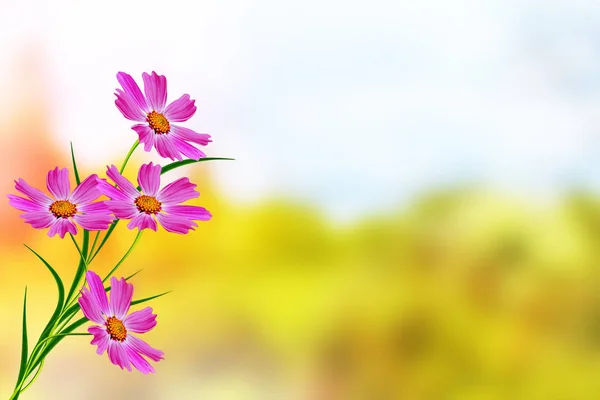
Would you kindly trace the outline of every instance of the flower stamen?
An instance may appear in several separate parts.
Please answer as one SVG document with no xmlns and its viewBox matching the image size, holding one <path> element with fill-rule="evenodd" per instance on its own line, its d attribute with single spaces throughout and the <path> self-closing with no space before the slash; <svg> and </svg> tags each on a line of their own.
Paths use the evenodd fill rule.
<svg viewBox="0 0 600 400">
<path fill-rule="evenodd" d="M 107 332 L 112 340 L 116 340 L 117 341 L 122 342 L 126 339 L 127 335 L 127 331 L 122 321 L 118 319 L 114 316 L 107 318 L 106 325 Z"/>
<path fill-rule="evenodd" d="M 57 200 L 50 205 L 49 209 L 56 218 L 69 218 L 74 216 L 77 212 L 76 205 L 66 200 Z"/>
<path fill-rule="evenodd" d="M 135 199 L 135 204 L 140 212 L 143 212 L 147 214 L 156 214 L 161 211 L 161 203 L 154 197 L 146 195 L 143 195 Z"/>
<path fill-rule="evenodd" d="M 156 112 L 157 111 L 153 111 L 147 114 L 147 121 L 152 129 L 154 130 L 156 134 L 167 134 L 170 130 L 170 124 L 164 115 Z"/>
</svg>

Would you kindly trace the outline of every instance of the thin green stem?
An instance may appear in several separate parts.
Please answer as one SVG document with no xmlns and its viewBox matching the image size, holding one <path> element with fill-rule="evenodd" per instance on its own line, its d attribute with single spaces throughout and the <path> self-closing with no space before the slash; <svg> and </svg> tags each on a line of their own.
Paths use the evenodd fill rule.
<svg viewBox="0 0 600 400">
<path fill-rule="evenodd" d="M 139 144 L 139 140 L 136 140 L 134 144 L 132 146 L 125 158 L 121 167 L 119 171 L 122 174 L 131 156 Z"/>
<path fill-rule="evenodd" d="M 142 234 L 143 234 L 143 230 L 139 230 L 133 242 L 128 250 L 118 263 L 115 266 L 106 276 L 103 280 L 102 282 L 104 282 L 112 275 L 131 253 L 141 238 Z"/>
<path fill-rule="evenodd" d="M 80 256 L 80 261 L 83 261 L 85 264 L 87 269 L 87 264 L 86 257 L 82 252 L 81 248 L 79 246 L 74 237 L 70 232 L 69 235 L 75 246 Z"/>
<path fill-rule="evenodd" d="M 91 248 L 88 255 L 94 254 L 93 253 L 97 243 L 97 241 L 101 231 L 96 231 L 96 234 Z M 91 260 L 87 260 L 87 264 L 89 265 Z"/>
</svg>

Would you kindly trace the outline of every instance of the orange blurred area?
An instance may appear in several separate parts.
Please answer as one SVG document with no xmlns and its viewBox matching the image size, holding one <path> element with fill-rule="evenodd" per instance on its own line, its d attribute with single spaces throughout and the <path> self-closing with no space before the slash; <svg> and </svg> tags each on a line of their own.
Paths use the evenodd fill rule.
<svg viewBox="0 0 600 400">
<path fill-rule="evenodd" d="M 146 232 L 133 254 L 119 269 L 117 277 L 143 271 L 133 278 L 136 299 L 171 290 L 170 294 L 148 303 L 158 315 L 158 326 L 142 338 L 166 353 L 166 359 L 154 365 L 158 373 L 146 376 L 111 365 L 106 355 L 97 356 L 87 337 L 66 338 L 47 359 L 40 377 L 21 399 L 282 399 L 323 400 L 386 399 L 592 399 L 600 397 L 600 274 L 597 263 L 600 253 L 600 199 L 584 194 L 572 194 L 556 205 L 543 206 L 478 189 L 435 190 L 396 212 L 378 214 L 344 225 L 331 222 L 314 207 L 283 198 L 242 206 L 218 192 L 211 177 L 219 162 L 194 165 L 189 171 L 202 196 L 189 203 L 206 207 L 215 216 L 188 235 Z M 56 295 L 53 279 L 43 265 L 21 244 L 26 243 L 47 259 L 68 283 L 77 266 L 76 251 L 69 239 L 50 238 L 24 224 L 6 200 L 0 203 L 2 266 L 0 273 L 0 303 L 3 327 L 0 331 L 0 398 L 8 398 L 16 378 L 20 353 L 22 295 L 27 285 L 29 340 L 34 343 L 54 308 Z M 0 182 L 3 193 L 15 193 L 12 180 L 21 177 L 42 188 L 46 172 L 57 165 L 69 166 L 67 149 L 56 149 L 44 118 L 43 105 L 27 100 L 27 111 L 19 111 L 19 101 L 8 117 L 0 119 L 2 147 Z M 91 268 L 102 275 L 109 271 L 128 248 L 136 234 L 121 224 Z M 131 179 L 144 154 L 138 150 L 126 172 Z"/>
</svg>

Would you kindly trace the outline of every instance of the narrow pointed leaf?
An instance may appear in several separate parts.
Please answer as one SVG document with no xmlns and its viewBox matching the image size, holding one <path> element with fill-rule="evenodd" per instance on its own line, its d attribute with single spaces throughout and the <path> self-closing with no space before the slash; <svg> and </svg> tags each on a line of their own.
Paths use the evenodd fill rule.
<svg viewBox="0 0 600 400">
<path fill-rule="evenodd" d="M 64 303 L 64 285 L 60 277 L 51 265 L 47 261 L 31 248 L 29 246 L 25 245 L 29 250 L 41 260 L 50 272 L 54 278 L 57 286 L 58 292 L 58 299 L 56 308 L 40 337 L 41 340 L 47 335 L 56 321 L 62 310 Z"/>
<path fill-rule="evenodd" d="M 163 296 L 169 293 L 171 293 L 171 291 L 167 291 L 160 294 L 145 298 L 136 300 L 133 300 L 130 305 L 134 305 L 146 302 Z"/>
<path fill-rule="evenodd" d="M 28 343 L 27 328 L 26 315 L 27 293 L 27 286 L 25 290 L 23 306 L 22 336 L 22 340 L 21 359 L 19 373 L 17 381 L 19 384 L 23 378 L 24 373 L 25 373 L 28 355 Z"/>
<path fill-rule="evenodd" d="M 169 171 L 182 166 L 195 163 L 207 161 L 220 160 L 236 160 L 232 158 L 207 157 L 198 160 L 188 159 L 171 163 L 161 168 L 161 174 L 163 174 Z"/>
<path fill-rule="evenodd" d="M 80 178 L 78 172 L 78 170 L 76 164 L 74 153 L 72 142 L 70 144 L 72 161 L 73 165 L 74 173 L 76 181 L 76 184 L 79 185 L 80 183 Z"/>
</svg>

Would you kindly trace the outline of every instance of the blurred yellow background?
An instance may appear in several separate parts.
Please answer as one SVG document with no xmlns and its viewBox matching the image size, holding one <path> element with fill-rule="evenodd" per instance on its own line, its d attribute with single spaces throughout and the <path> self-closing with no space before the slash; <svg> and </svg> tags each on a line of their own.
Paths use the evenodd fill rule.
<svg viewBox="0 0 600 400">
<path fill-rule="evenodd" d="M 186 92 L 196 99 L 199 111 L 185 126 L 214 136 L 206 154 L 237 159 L 199 164 L 164 175 L 164 183 L 188 173 L 202 195 L 192 203 L 211 210 L 213 217 L 187 236 L 148 231 L 116 276 L 143 271 L 133 279 L 136 299 L 172 289 L 170 294 L 148 303 L 158 315 L 158 327 L 141 337 L 166 354 L 152 375 L 123 371 L 95 353 L 88 337 L 66 338 L 49 357 L 40 376 L 21 399 L 204 399 L 208 400 L 593 399 L 600 398 L 600 171 L 597 167 L 600 53 L 595 43 L 598 20 L 590 2 L 486 2 L 304 2 L 300 4 L 269 2 L 108 2 L 105 8 L 64 0 L 54 2 L 1 0 L 5 23 L 0 28 L 0 150 L 0 193 L 15 193 L 13 180 L 20 177 L 43 189 L 48 169 L 70 166 L 68 143 L 73 141 L 82 174 L 104 174 L 106 164 L 119 164 L 136 136 L 112 103 L 117 71 L 127 71 L 140 83 L 142 72 L 155 70 L 169 79 L 169 102 Z M 8 398 L 15 382 L 20 354 L 22 294 L 28 286 L 29 341 L 34 342 L 54 308 L 56 292 L 51 275 L 22 244 L 30 245 L 56 268 L 67 284 L 77 266 L 76 252 L 69 239 L 50 238 L 24 224 L 6 200 L 0 203 L 0 309 L 3 327 L 0 331 L 0 398 Z M 90 268 L 101 274 L 109 272 L 136 236 L 122 225 Z M 161 160 L 138 149 L 125 172 L 132 180 L 140 163 Z"/>
</svg>

